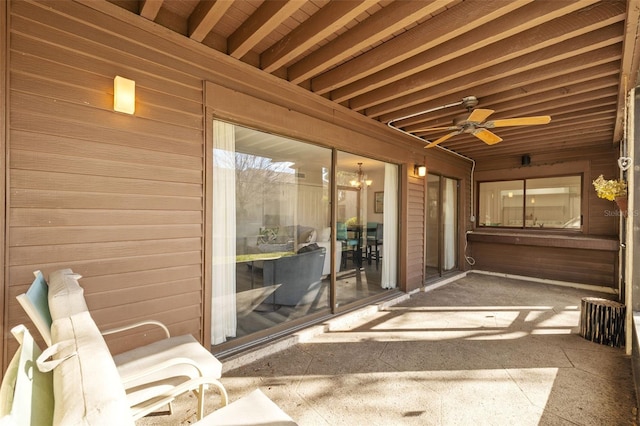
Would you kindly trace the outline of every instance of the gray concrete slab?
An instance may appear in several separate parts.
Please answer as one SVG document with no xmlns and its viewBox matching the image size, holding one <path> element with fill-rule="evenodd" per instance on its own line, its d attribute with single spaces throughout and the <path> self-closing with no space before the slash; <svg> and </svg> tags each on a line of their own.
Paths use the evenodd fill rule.
<svg viewBox="0 0 640 426">
<path fill-rule="evenodd" d="M 474 273 L 432 291 L 416 293 L 381 311 L 369 309 L 363 314 L 332 322 L 323 333 L 312 331 L 298 334 L 294 344 L 266 355 L 255 354 L 252 362 L 226 361 L 222 380 L 232 402 L 258 387 L 302 426 L 333 425 L 635 425 L 636 403 L 630 360 L 622 348 L 614 348 L 587 341 L 578 335 L 580 300 L 584 296 L 615 297 L 584 290 Z M 189 424 L 194 421 L 195 397 L 183 396 L 175 403 L 175 415 L 146 418 L 139 425 Z M 213 394 L 206 406 L 209 411 L 214 410 L 218 399 Z"/>
</svg>

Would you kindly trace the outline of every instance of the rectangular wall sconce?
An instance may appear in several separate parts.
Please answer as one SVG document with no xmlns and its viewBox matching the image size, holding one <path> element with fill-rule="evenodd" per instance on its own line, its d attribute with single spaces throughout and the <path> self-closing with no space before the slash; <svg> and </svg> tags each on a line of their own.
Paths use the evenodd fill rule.
<svg viewBox="0 0 640 426">
<path fill-rule="evenodd" d="M 414 174 L 420 177 L 422 177 L 426 176 L 426 166 L 422 165 L 415 165 L 414 168 Z"/>
<path fill-rule="evenodd" d="M 114 77 L 114 110 L 118 112 L 129 114 L 133 114 L 135 110 L 135 81 L 119 76 Z"/>
</svg>

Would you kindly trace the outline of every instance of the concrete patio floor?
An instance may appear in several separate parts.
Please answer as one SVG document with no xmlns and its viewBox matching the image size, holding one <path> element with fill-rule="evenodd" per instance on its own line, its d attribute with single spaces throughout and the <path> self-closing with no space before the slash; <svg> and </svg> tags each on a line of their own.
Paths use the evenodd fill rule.
<svg viewBox="0 0 640 426">
<path fill-rule="evenodd" d="M 553 285 L 473 273 L 431 291 L 416 293 L 380 310 L 370 308 L 329 322 L 321 334 L 316 326 L 293 337 L 297 343 L 273 343 L 263 350 L 224 362 L 223 381 L 231 402 L 259 387 L 301 426 L 329 425 L 636 425 L 636 401 L 630 359 L 621 348 L 614 348 L 587 341 L 578 335 L 581 298 L 587 296 L 615 298 L 611 295 Z M 194 422 L 195 397 L 186 394 L 174 403 L 174 415 L 149 417 L 138 421 L 139 425 L 189 424 Z M 219 397 L 210 393 L 205 412 L 215 409 Z"/>
</svg>

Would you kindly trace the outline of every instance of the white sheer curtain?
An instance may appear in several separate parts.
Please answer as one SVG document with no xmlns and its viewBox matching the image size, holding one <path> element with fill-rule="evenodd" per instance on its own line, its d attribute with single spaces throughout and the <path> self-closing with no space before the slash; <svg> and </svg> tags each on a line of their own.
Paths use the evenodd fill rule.
<svg viewBox="0 0 640 426">
<path fill-rule="evenodd" d="M 455 257 L 456 253 L 456 208 L 457 194 L 456 187 L 457 183 L 454 179 L 445 178 L 444 182 L 443 197 L 443 210 L 444 232 L 444 242 L 443 265 L 443 269 L 446 271 L 453 269 L 456 265 L 456 261 Z"/>
<path fill-rule="evenodd" d="M 212 245 L 212 337 L 213 345 L 225 342 L 228 337 L 235 337 L 237 325 L 236 306 L 236 236 L 235 139 L 234 126 L 220 121 L 213 121 L 213 198 Z"/>
<path fill-rule="evenodd" d="M 381 284 L 382 288 L 390 289 L 397 287 L 397 242 L 398 238 L 397 231 L 398 211 L 397 207 L 398 203 L 398 168 L 395 164 L 385 164 L 384 189 L 383 235 Z"/>
</svg>

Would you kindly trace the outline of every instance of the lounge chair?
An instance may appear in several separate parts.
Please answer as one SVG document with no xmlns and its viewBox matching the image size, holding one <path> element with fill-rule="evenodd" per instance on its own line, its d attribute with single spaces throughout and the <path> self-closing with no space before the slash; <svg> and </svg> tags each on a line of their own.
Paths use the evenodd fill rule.
<svg viewBox="0 0 640 426">
<path fill-rule="evenodd" d="M 20 324 L 11 330 L 20 344 L 5 373 L 0 388 L 0 424 L 16 426 L 48 425 L 57 426 L 81 425 L 104 426 L 134 426 L 135 418 L 129 406 L 126 393 L 108 348 L 88 311 L 55 320 L 53 324 L 53 345 L 41 352 L 26 327 Z M 263 393 L 257 389 L 249 394 L 227 405 L 226 393 L 223 394 L 222 407 L 193 424 L 199 426 L 217 425 L 252 426 L 262 425 L 295 426 L 295 422 Z"/>
<path fill-rule="evenodd" d="M 160 327 L 165 333 L 165 338 L 152 343 L 112 356 L 126 391 L 131 407 L 140 417 L 149 413 L 148 409 L 139 409 L 134 407 L 146 407 L 148 401 L 157 399 L 160 394 L 173 395 L 172 390 L 179 386 L 193 387 L 199 378 L 203 383 L 192 390 L 198 395 L 198 418 L 201 418 L 201 412 L 204 402 L 204 385 L 208 380 L 221 378 L 222 364 L 191 335 L 171 336 L 166 326 L 159 322 L 150 320 L 111 330 L 102 331 L 102 336 L 149 325 Z M 68 268 L 51 273 L 49 285 L 40 271 L 34 273 L 36 277 L 27 292 L 16 297 L 42 336 L 47 345 L 51 345 L 52 340 L 51 327 L 54 320 L 88 311 L 82 290 L 77 281 L 80 277 Z M 167 403 L 172 402 L 170 397 Z"/>
</svg>

